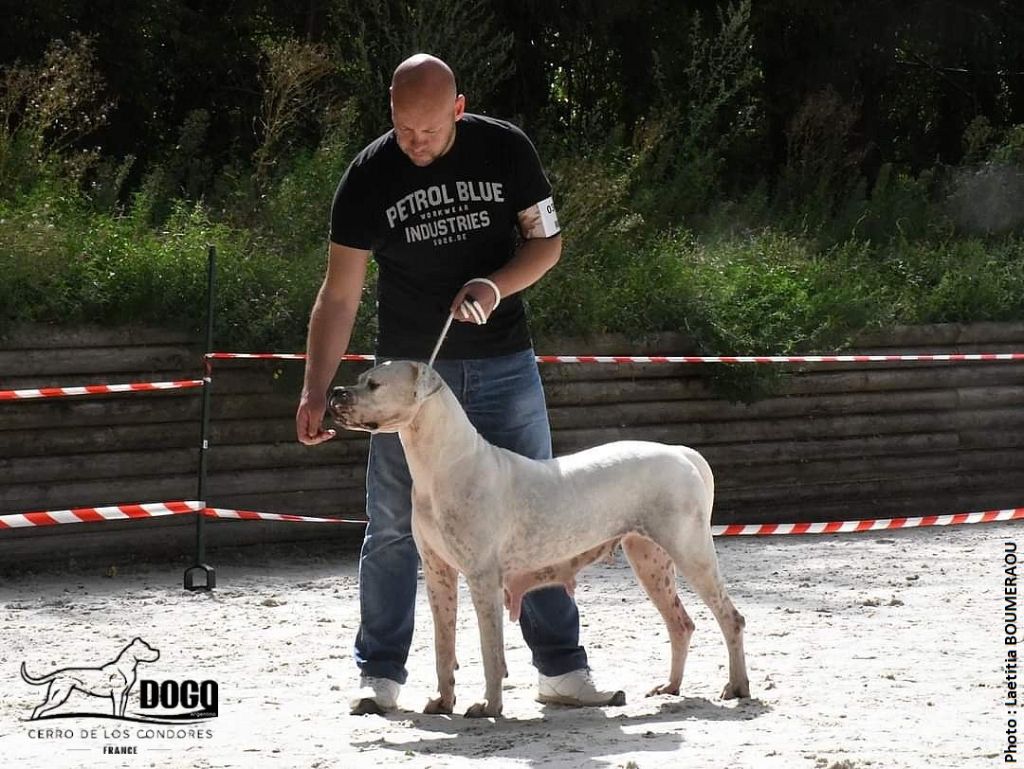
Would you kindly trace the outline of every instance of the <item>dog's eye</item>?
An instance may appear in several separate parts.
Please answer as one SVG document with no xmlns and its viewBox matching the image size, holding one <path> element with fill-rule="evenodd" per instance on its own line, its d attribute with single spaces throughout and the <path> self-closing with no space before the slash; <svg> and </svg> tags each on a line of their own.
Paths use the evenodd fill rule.
<svg viewBox="0 0 1024 769">
<path fill-rule="evenodd" d="M 370 391 L 374 391 L 380 387 L 380 383 L 370 379 L 367 383 L 367 386 Z"/>
</svg>

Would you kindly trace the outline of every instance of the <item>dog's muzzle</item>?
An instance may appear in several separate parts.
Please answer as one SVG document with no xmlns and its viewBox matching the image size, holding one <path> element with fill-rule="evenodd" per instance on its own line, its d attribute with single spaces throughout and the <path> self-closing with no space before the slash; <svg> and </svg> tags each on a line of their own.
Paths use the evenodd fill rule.
<svg viewBox="0 0 1024 769">
<path fill-rule="evenodd" d="M 355 401 L 355 397 L 351 390 L 346 387 L 340 386 L 333 388 L 329 397 L 327 407 L 332 420 L 339 421 L 350 411 Z"/>
<path fill-rule="evenodd" d="M 333 389 L 327 403 L 327 408 L 332 420 L 343 427 L 361 429 L 376 430 L 378 426 L 377 422 L 361 423 L 353 420 L 351 412 L 356 400 L 355 395 L 350 388 L 339 386 Z"/>
</svg>

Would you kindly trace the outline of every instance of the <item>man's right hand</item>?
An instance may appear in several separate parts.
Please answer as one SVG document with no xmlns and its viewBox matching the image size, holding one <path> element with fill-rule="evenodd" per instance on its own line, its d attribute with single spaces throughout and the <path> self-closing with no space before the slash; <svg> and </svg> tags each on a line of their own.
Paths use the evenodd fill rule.
<svg viewBox="0 0 1024 769">
<path fill-rule="evenodd" d="M 332 429 L 324 430 L 322 424 L 326 409 L 326 396 L 317 397 L 305 394 L 301 397 L 296 416 L 296 422 L 297 438 L 302 444 L 311 446 L 320 444 L 336 436 L 336 431 Z"/>
</svg>

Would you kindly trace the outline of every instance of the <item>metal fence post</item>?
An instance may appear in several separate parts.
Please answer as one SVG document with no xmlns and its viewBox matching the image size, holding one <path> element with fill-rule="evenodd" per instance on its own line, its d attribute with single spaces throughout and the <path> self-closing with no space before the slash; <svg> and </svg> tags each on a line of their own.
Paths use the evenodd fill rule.
<svg viewBox="0 0 1024 769">
<path fill-rule="evenodd" d="M 189 590 L 210 590 L 216 586 L 216 574 L 214 568 L 205 563 L 205 528 L 206 518 L 203 508 L 197 512 L 195 562 L 184 574 L 184 589 Z M 201 439 L 199 451 L 197 498 L 206 508 L 207 453 L 209 448 L 209 406 L 212 381 L 212 362 L 208 355 L 204 355 L 204 381 L 201 410 Z M 211 245 L 208 250 L 207 299 L 205 353 L 210 354 L 213 350 L 214 297 L 216 266 L 216 248 Z M 198 578 L 201 572 L 203 579 Z"/>
</svg>

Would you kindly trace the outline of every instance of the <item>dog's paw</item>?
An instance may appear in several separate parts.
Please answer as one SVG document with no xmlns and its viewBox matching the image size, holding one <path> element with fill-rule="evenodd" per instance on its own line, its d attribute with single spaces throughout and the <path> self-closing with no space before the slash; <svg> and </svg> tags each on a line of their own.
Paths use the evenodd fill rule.
<svg viewBox="0 0 1024 769">
<path fill-rule="evenodd" d="M 678 684 L 674 685 L 670 683 L 654 687 L 654 688 L 647 692 L 646 697 L 651 697 L 661 695 L 673 695 L 678 696 L 680 692 L 680 687 Z"/>
<path fill-rule="evenodd" d="M 452 715 L 456 698 L 453 697 L 450 702 L 445 702 L 442 697 L 430 699 L 424 709 L 424 714 L 433 715 Z"/>
<path fill-rule="evenodd" d="M 750 698 L 749 682 L 744 681 L 738 685 L 730 681 L 725 686 L 721 695 L 722 699 L 727 700 L 741 698 Z"/>
<path fill-rule="evenodd" d="M 503 707 L 500 702 L 492 706 L 487 700 L 482 702 L 474 703 L 465 713 L 465 718 L 486 718 L 491 717 L 495 718 L 501 715 Z"/>
</svg>

